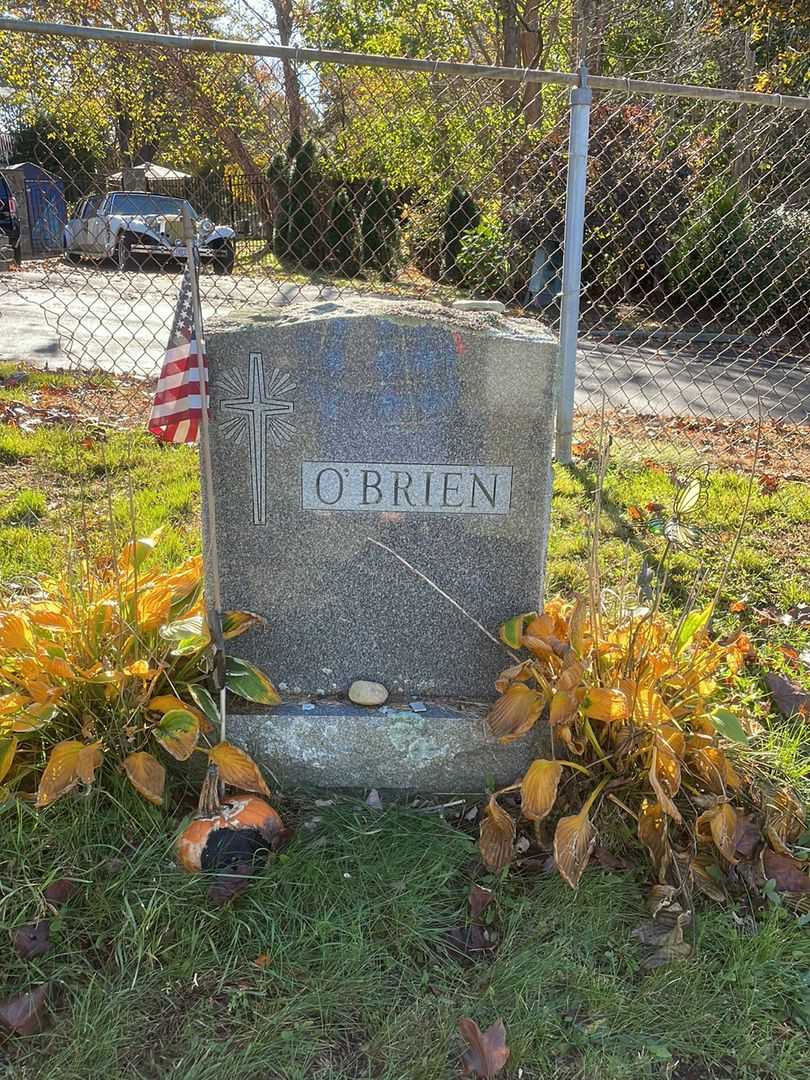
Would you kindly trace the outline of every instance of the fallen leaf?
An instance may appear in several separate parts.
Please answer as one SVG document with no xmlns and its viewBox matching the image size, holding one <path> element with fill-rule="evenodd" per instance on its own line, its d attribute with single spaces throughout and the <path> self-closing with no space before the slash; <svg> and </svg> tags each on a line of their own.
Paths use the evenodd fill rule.
<svg viewBox="0 0 810 1080">
<path fill-rule="evenodd" d="M 739 861 L 736 854 L 736 840 L 738 829 L 738 814 L 734 807 L 727 803 L 721 803 L 700 815 L 695 822 L 695 831 L 699 839 L 706 841 L 710 839 L 721 854 L 729 863 L 735 864 Z"/>
<path fill-rule="evenodd" d="M 473 919 L 477 919 L 485 908 L 491 903 L 494 898 L 494 891 L 474 883 L 468 897 L 468 901 L 470 910 L 470 914 Z"/>
<path fill-rule="evenodd" d="M 0 1004 L 0 1025 L 13 1033 L 24 1035 L 36 1034 L 44 1030 L 48 1024 L 47 1001 L 48 984 L 41 984 L 33 989 L 8 999 Z"/>
<path fill-rule="evenodd" d="M 743 858 L 751 858 L 762 838 L 761 830 L 753 814 L 739 815 L 735 837 L 735 843 L 736 853 Z"/>
<path fill-rule="evenodd" d="M 795 682 L 774 673 L 768 673 L 765 677 L 765 683 L 777 708 L 785 718 L 789 718 L 797 714 L 802 714 L 810 716 L 810 694 L 802 690 Z"/>
<path fill-rule="evenodd" d="M 226 783 L 242 790 L 256 792 L 269 797 L 271 792 L 261 775 L 257 766 L 250 756 L 242 750 L 226 741 L 221 741 L 209 751 L 209 761 L 218 766 L 220 778 Z"/>
<path fill-rule="evenodd" d="M 766 847 L 762 855 L 763 867 L 766 879 L 775 881 L 776 889 L 781 892 L 804 893 L 810 892 L 810 875 L 804 872 L 803 864 L 789 855 L 777 853 Z"/>
<path fill-rule="evenodd" d="M 78 785 L 80 779 L 77 773 L 77 760 L 85 745 L 81 741 L 68 739 L 56 744 L 52 749 L 38 786 L 36 801 L 36 807 L 41 808 L 51 804 Z"/>
<path fill-rule="evenodd" d="M 779 476 L 771 474 L 762 474 L 759 478 L 760 489 L 763 494 L 771 494 L 778 490 L 782 482 Z"/>
<path fill-rule="evenodd" d="M 654 867 L 659 877 L 663 877 L 671 861 L 672 850 L 668 838 L 668 820 L 661 805 L 657 800 L 652 801 L 645 798 L 641 804 L 638 821 L 638 838 L 647 849 Z"/>
<path fill-rule="evenodd" d="M 263 969 L 270 965 L 270 958 L 269 954 L 265 953 L 261 953 L 254 959 L 253 963 L 258 967 Z"/>
<path fill-rule="evenodd" d="M 594 850 L 591 859 L 604 869 L 614 871 L 621 871 L 629 869 L 629 865 L 627 861 L 618 856 L 601 846 L 597 846 Z"/>
<path fill-rule="evenodd" d="M 746 602 L 742 600 L 739 600 L 732 603 L 729 607 L 729 611 L 733 613 L 740 613 L 746 611 L 748 606 Z"/>
<path fill-rule="evenodd" d="M 21 926 L 13 930 L 13 946 L 18 955 L 25 960 L 45 955 L 50 949 L 50 922 L 46 920 L 41 920 L 35 923 Z"/>
<path fill-rule="evenodd" d="M 45 888 L 43 895 L 45 900 L 51 904 L 57 906 L 62 904 L 72 897 L 77 890 L 77 886 L 75 882 L 65 878 L 61 878 L 54 881 Z"/>
<path fill-rule="evenodd" d="M 466 926 L 451 928 L 443 934 L 449 955 L 455 960 L 464 965 L 481 960 L 493 952 L 495 945 L 488 931 L 479 924 L 474 923 Z"/>
<path fill-rule="evenodd" d="M 483 1078 L 494 1078 L 504 1067 L 510 1055 L 510 1051 L 506 1044 L 506 1034 L 503 1022 L 499 1020 L 482 1033 L 476 1022 L 469 1018 L 462 1018 L 458 1023 L 458 1029 L 470 1048 L 462 1056 L 465 1075 L 473 1075 Z"/>
<path fill-rule="evenodd" d="M 689 942 L 681 942 L 676 944 L 666 945 L 642 960 L 640 966 L 647 970 L 651 970 L 666 965 L 675 961 L 688 959 L 692 955 L 693 947 Z"/>
</svg>

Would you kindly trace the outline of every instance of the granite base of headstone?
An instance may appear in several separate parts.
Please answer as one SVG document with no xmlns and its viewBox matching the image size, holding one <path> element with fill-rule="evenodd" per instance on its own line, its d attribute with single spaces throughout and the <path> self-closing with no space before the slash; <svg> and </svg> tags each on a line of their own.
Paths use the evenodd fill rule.
<svg viewBox="0 0 810 1080">
<path fill-rule="evenodd" d="M 423 302 L 359 299 L 240 313 L 207 328 L 211 408 L 211 449 L 220 586 L 224 608 L 257 611 L 267 623 L 239 640 L 237 653 L 266 670 L 287 702 L 278 709 L 231 714 L 228 737 L 245 746 L 282 781 L 327 786 L 472 791 L 514 779 L 538 751 L 537 733 L 504 747 L 491 738 L 484 719 L 497 674 L 512 661 L 506 649 L 486 636 L 448 598 L 493 632 L 512 614 L 538 607 L 541 597 L 550 509 L 556 342 L 541 324 L 488 312 L 462 312 Z M 348 702 L 348 688 L 356 678 L 381 682 L 392 694 L 384 707 L 364 707 Z"/>
</svg>

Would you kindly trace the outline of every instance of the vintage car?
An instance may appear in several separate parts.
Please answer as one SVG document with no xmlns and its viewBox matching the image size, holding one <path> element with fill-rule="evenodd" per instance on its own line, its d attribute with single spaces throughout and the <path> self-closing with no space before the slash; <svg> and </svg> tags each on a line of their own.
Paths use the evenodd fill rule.
<svg viewBox="0 0 810 1080">
<path fill-rule="evenodd" d="M 140 269 L 149 259 L 184 260 L 186 255 L 183 233 L 183 206 L 189 206 L 196 231 L 200 260 L 211 263 L 216 273 L 229 274 L 233 269 L 235 254 L 235 231 L 229 227 L 214 225 L 210 220 L 200 217 L 188 203 L 179 198 L 139 192 L 112 192 L 105 195 L 92 195 L 79 202 L 64 229 L 64 254 L 67 261 L 76 263 L 81 258 L 114 259 L 121 270 Z"/>
</svg>

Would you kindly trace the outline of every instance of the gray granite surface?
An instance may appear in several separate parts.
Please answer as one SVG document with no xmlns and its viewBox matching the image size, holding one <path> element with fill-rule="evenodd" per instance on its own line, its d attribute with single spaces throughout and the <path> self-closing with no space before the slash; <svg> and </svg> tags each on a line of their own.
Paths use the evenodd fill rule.
<svg viewBox="0 0 810 1080">
<path fill-rule="evenodd" d="M 212 412 L 211 429 L 217 534 L 223 607 L 258 611 L 268 623 L 239 640 L 238 654 L 261 665 L 284 693 L 345 694 L 353 679 L 368 678 L 407 695 L 492 700 L 494 678 L 510 659 L 441 596 L 372 540 L 381 542 L 421 571 L 490 629 L 518 611 L 536 608 L 541 594 L 549 518 L 556 342 L 540 324 L 487 312 L 463 312 L 417 301 L 357 300 L 245 312 L 207 327 Z"/>
<path fill-rule="evenodd" d="M 487 731 L 483 709 L 449 707 L 431 702 L 422 713 L 403 705 L 365 708 L 348 703 L 315 703 L 307 713 L 295 702 L 262 712 L 230 715 L 227 736 L 270 770 L 273 785 L 285 788 L 298 785 L 328 788 L 373 788 L 440 793 L 482 793 L 492 785 L 504 786 L 518 779 L 535 756 L 544 756 L 543 733 L 548 731 L 545 725 L 509 746 L 501 746 Z"/>
</svg>

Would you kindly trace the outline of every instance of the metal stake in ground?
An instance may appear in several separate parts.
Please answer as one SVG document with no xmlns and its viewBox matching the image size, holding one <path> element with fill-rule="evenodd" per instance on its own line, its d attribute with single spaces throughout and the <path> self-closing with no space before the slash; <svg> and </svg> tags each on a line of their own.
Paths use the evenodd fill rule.
<svg viewBox="0 0 810 1080">
<path fill-rule="evenodd" d="M 183 230 L 192 302 L 192 313 L 195 339 L 197 343 L 197 356 L 201 401 L 199 439 L 201 480 L 205 496 L 206 511 L 203 522 L 203 535 L 206 569 L 206 617 L 214 645 L 214 685 L 219 694 L 220 740 L 226 738 L 226 702 L 224 641 L 222 629 L 222 611 L 217 542 L 214 494 L 210 451 L 208 389 L 205 342 L 199 287 L 199 263 L 194 226 L 189 203 L 183 202 Z"/>
</svg>

